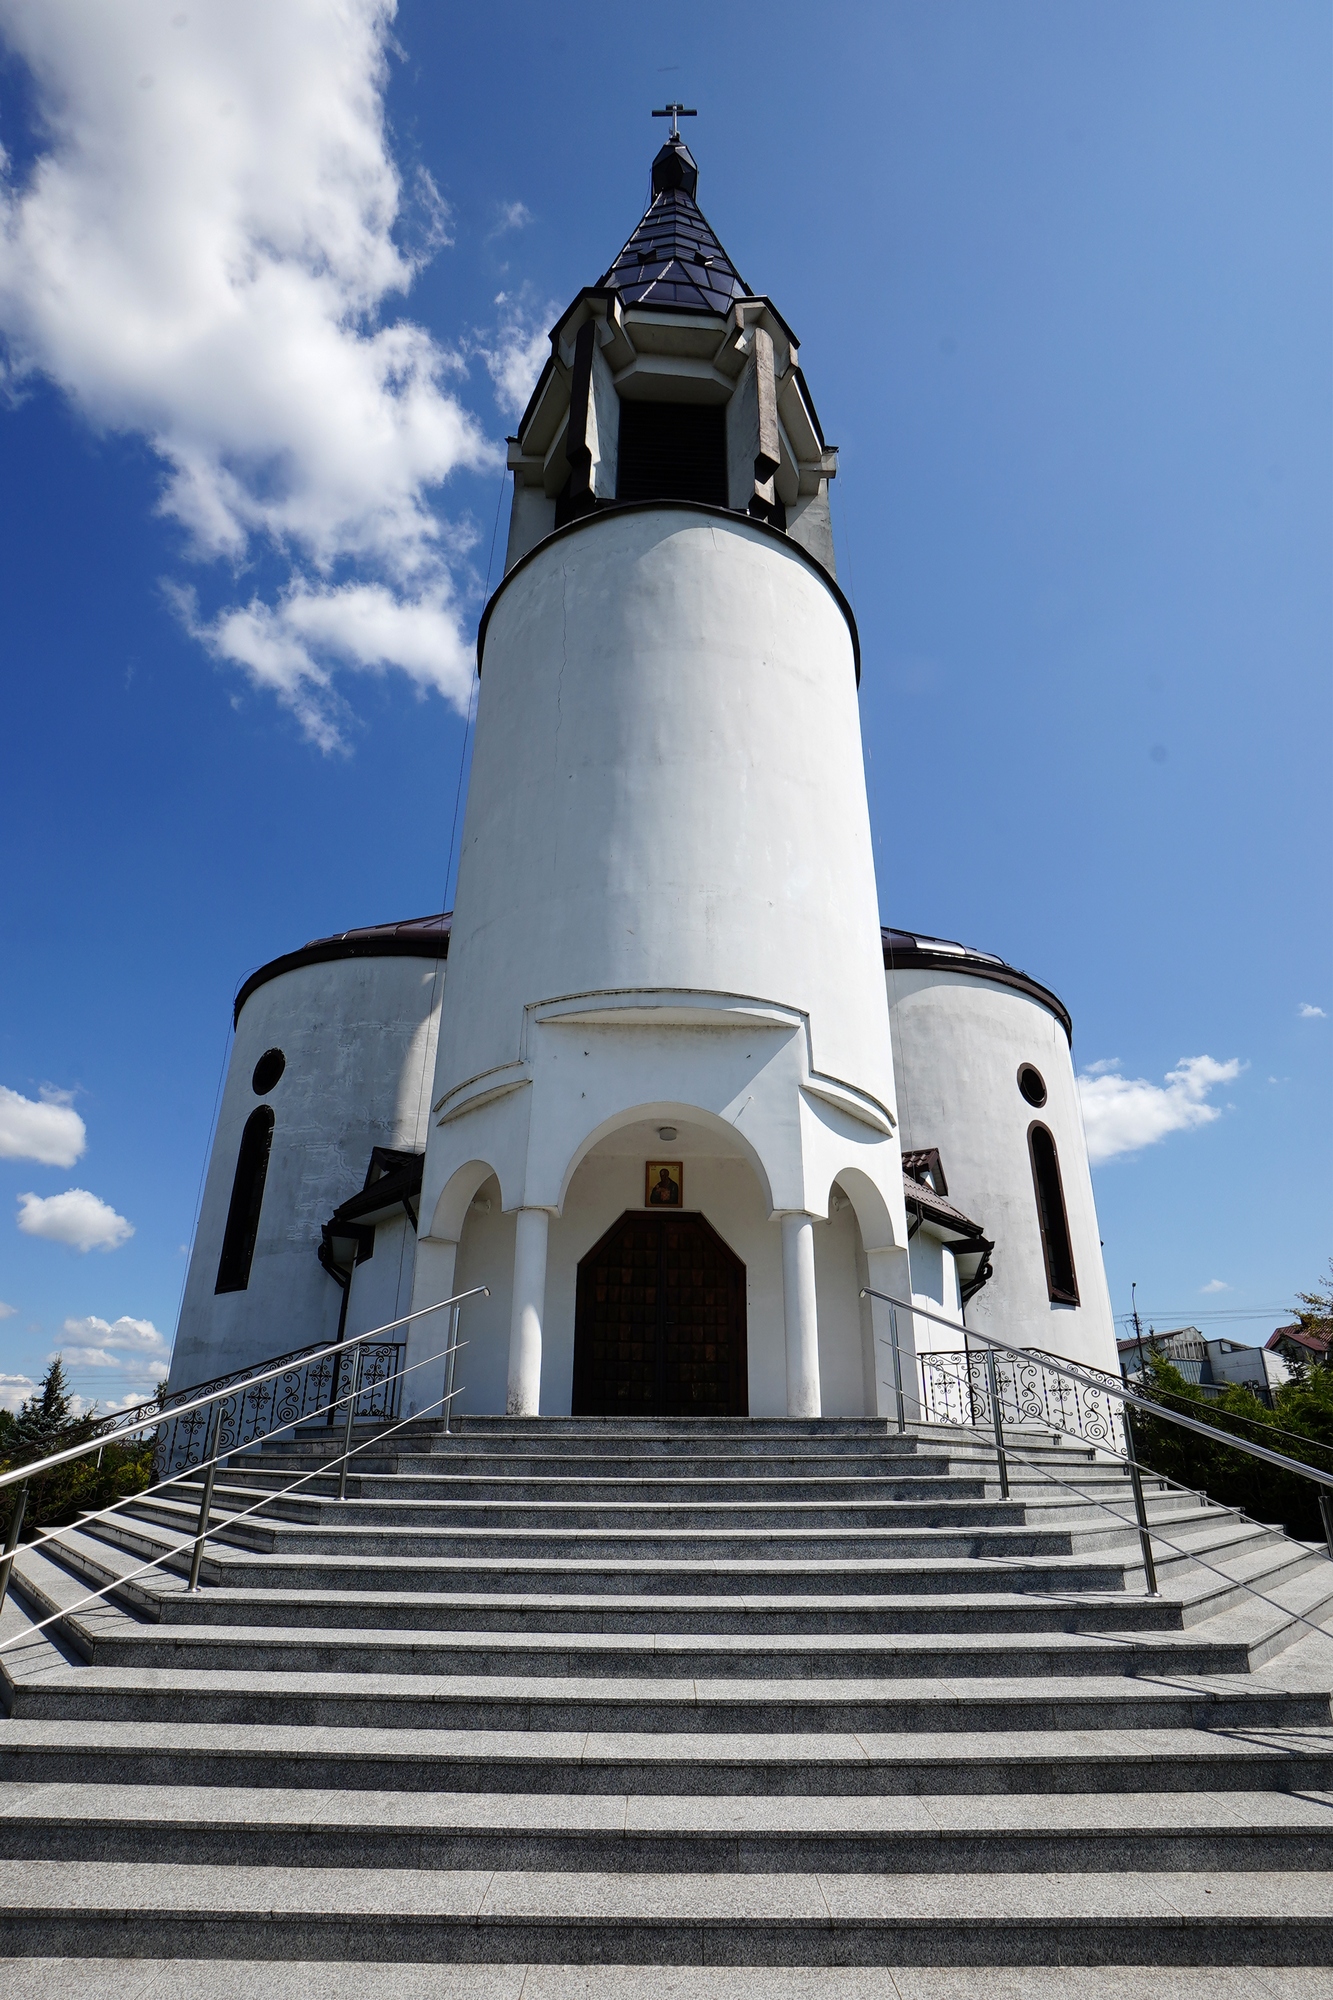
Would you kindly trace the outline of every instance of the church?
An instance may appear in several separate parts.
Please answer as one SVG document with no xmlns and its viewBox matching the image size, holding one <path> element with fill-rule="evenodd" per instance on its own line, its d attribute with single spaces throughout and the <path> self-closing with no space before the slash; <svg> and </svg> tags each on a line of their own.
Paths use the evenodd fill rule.
<svg viewBox="0 0 1333 2000">
<path fill-rule="evenodd" d="M 455 1410 L 474 1415 L 876 1417 L 891 1404 L 886 1295 L 919 1308 L 896 1316 L 907 1352 L 964 1350 L 970 1325 L 1020 1345 L 1117 1373 L 1115 1342 L 1064 1004 L 1039 981 L 986 951 L 880 922 L 858 710 L 861 655 L 855 616 L 837 580 L 828 495 L 837 470 L 788 321 L 742 279 L 697 204 L 698 169 L 673 120 L 642 219 L 599 282 L 580 291 L 551 332 L 551 353 L 508 449 L 513 491 L 504 573 L 479 622 L 476 737 L 453 912 L 367 926 L 303 945 L 253 972 L 235 997 L 235 1034 L 182 1308 L 169 1386 L 174 1391 L 303 1347 L 380 1328 L 467 1290 Z M 446 1314 L 409 1322 L 407 1414 L 439 1408 Z"/>
</svg>

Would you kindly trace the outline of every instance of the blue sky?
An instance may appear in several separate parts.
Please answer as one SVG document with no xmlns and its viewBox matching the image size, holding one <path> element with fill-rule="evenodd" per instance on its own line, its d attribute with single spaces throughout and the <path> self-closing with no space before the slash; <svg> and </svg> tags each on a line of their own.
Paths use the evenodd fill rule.
<svg viewBox="0 0 1333 2000">
<path fill-rule="evenodd" d="M 328 9 L 316 0 L 148 0 L 131 12 L 66 0 L 0 0 L 0 136 L 9 160 L 0 264 L 4 729 L 0 1179 L 0 1363 L 11 1396 L 63 1345 L 83 1390 L 107 1400 L 151 1379 L 173 1328 L 236 985 L 249 969 L 312 935 L 437 908 L 446 896 L 474 628 L 491 574 L 503 444 L 552 311 L 602 272 L 640 214 L 664 101 L 692 103 L 702 205 L 743 274 L 794 326 L 827 435 L 842 447 L 834 527 L 865 650 L 862 701 L 884 919 L 1001 951 L 1068 1001 L 1102 1151 L 1095 1180 L 1114 1300 L 1261 1338 L 1333 1249 L 1329 1132 L 1333 992 L 1328 889 L 1330 422 L 1329 12 L 1322 2 L 907 0 L 892 6 L 680 6 L 556 17 L 537 5 Z"/>
</svg>

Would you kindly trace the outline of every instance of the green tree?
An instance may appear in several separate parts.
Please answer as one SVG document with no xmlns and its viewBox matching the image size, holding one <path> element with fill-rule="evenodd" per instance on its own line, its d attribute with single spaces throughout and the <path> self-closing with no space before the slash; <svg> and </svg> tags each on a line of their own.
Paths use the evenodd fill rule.
<svg viewBox="0 0 1333 2000">
<path fill-rule="evenodd" d="M 1257 1520 L 1281 1525 L 1302 1540 L 1323 1540 L 1317 1484 L 1227 1446 L 1227 1432 L 1333 1474 L 1333 1369 L 1320 1367 L 1277 1389 L 1272 1410 L 1247 1388 L 1231 1384 L 1216 1398 L 1208 1397 L 1161 1356 L 1150 1358 L 1147 1396 L 1164 1407 L 1208 1424 L 1217 1434 L 1216 1442 L 1162 1419 L 1135 1415 L 1136 1448 L 1144 1464 L 1224 1504 L 1237 1506 Z"/>
<path fill-rule="evenodd" d="M 1298 1304 L 1297 1311 L 1302 1332 L 1322 1339 L 1333 1340 L 1333 1256 L 1329 1261 L 1329 1275 L 1322 1285 L 1309 1292 L 1297 1293 Z"/>
<path fill-rule="evenodd" d="M 152 1438 L 113 1442 L 32 1478 L 21 1535 L 29 1541 L 45 1528 L 74 1522 L 80 1514 L 106 1507 L 119 1497 L 143 1490 L 151 1480 Z M 18 1469 L 92 1439 L 99 1428 L 95 1405 L 76 1415 L 61 1356 L 53 1358 L 38 1389 L 0 1431 L 0 1470 Z M 7 1534 L 21 1483 L 0 1489 L 0 1529 Z"/>
</svg>

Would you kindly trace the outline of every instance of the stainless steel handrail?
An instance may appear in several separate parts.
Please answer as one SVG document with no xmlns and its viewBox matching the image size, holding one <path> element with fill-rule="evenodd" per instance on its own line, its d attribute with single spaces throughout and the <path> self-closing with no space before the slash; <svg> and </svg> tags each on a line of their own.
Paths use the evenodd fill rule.
<svg viewBox="0 0 1333 2000">
<path fill-rule="evenodd" d="M 287 1354 L 276 1363 L 264 1363 L 251 1375 L 230 1379 L 226 1384 L 194 1399 L 145 1416 L 143 1424 L 136 1428 L 127 1427 L 121 1435 L 128 1437 L 157 1426 L 166 1419 L 173 1420 L 211 1406 L 224 1397 L 243 1396 L 246 1392 L 286 1372 L 293 1357 Z M 304 1352 L 296 1349 L 302 1367 L 332 1355 L 341 1355 L 398 1327 L 483 1293 L 489 1296 L 489 1287 L 479 1286 L 398 1318 L 368 1332 Z M 97 1450 L 104 1449 L 109 1439 L 96 1435 L 78 1445 L 0 1474 L 0 1490 L 21 1481 L 27 1482 L 46 1471 Z M 146 1412 L 155 1406 L 142 1405 Z"/>
<path fill-rule="evenodd" d="M 1192 1548 L 1173 1540 L 1158 1527 L 1152 1532 L 1162 1547 L 1259 1601 L 1326 1640 L 1329 1636 L 1328 1627 L 1270 1596 L 1244 1577 L 1236 1577 Z M 1105 1512 L 1128 1527 L 1136 1523 L 1103 1497 L 1060 1477 L 1047 1466 L 1016 1449 L 1010 1441 L 1008 1450 L 1028 1471 Z M 1135 1462 L 1107 1446 L 1100 1446 L 1130 1471 L 1141 1543 L 1146 1530 L 1146 1520 Z M 1163 1491 L 1169 1489 L 1203 1499 L 1208 1505 L 1208 1495 L 1201 1496 L 1168 1476 L 1154 1472 L 1150 1474 Z M 1145 1577 L 1148 1596 L 1160 1596 L 1150 1547 L 1145 1550 Z M 959 1423 L 955 1428 L 985 1436 L 982 1426 Z"/>
<path fill-rule="evenodd" d="M 0 1490 L 16 1484 L 21 1487 L 13 1508 L 3 1551 L 0 1555 L 0 1610 L 4 1604 L 25 1513 L 30 1482 L 48 1470 L 105 1448 L 106 1438 L 95 1435 L 79 1444 L 0 1474 Z M 489 1287 L 479 1286 L 420 1309 L 364 1333 L 317 1348 L 301 1357 L 301 1368 L 331 1355 L 344 1356 L 350 1348 L 356 1350 L 355 1386 L 348 1397 L 337 1397 L 324 1407 L 330 1411 L 345 1401 L 349 1402 L 345 1446 L 349 1443 L 356 1401 L 361 1393 L 361 1360 L 364 1343 L 446 1308 L 452 1308 L 450 1341 L 455 1340 L 461 1304 L 472 1296 L 489 1295 Z M 210 1386 L 204 1394 L 160 1412 L 142 1425 L 140 1433 L 199 1410 L 206 1410 L 205 1452 L 215 1446 L 219 1427 L 215 1416 L 224 1400 L 245 1397 L 251 1390 L 288 1372 L 291 1355 L 261 1366 L 252 1373 Z M 210 1465 L 201 1506 L 201 1530 L 208 1517 L 211 1502 L 213 1458 Z M 123 1495 L 113 1506 L 87 1518 L 98 1519 L 144 1494 Z M 429 1362 L 420 1362 L 404 1368 L 383 1379 L 380 1387 Z M 190 1588 L 196 1589 L 200 1548 L 197 1541 Z M 292 1426 L 283 1423 L 262 1434 L 271 1437 Z M 346 1447 L 343 1457 L 342 1498 L 345 1490 Z M 433 1408 L 443 1399 L 446 1413 L 450 1403 L 446 1397 L 426 1407 Z M 120 1435 L 135 1436 L 134 1430 L 126 1429 Z M 157 1484 L 170 1484 L 179 1474 Z M 429 1359 L 440 1359 L 446 1351 Z M 294 1423 L 306 1420 L 299 1416 Z"/>
<path fill-rule="evenodd" d="M 1123 1404 L 1191 1430 L 1213 1442 L 1224 1441 L 1226 1445 L 1333 1490 L 1333 1475 L 1227 1432 L 1219 1432 L 1219 1428 L 1168 1410 L 1158 1403 L 1135 1395 L 1109 1378 L 1092 1374 L 1042 1353 L 1017 1347 L 992 1335 L 868 1287 L 861 1288 L 860 1297 L 878 1299 L 894 1308 L 907 1311 L 945 1326 L 969 1340 L 977 1340 L 1027 1363 L 1034 1362 L 1085 1387 L 1117 1397 Z M 896 1341 L 896 1311 L 892 1323 Z"/>
<path fill-rule="evenodd" d="M 336 1458 L 320 1463 L 285 1487 L 265 1492 L 251 1507 L 229 1514 L 225 1525 L 234 1525 L 274 1501 L 280 1500 L 315 1478 L 329 1474 L 335 1466 L 340 1466 L 339 1501 L 345 1498 L 346 1463 L 362 1451 L 383 1444 L 385 1438 L 421 1419 L 427 1411 L 443 1406 L 447 1414 L 452 1399 L 465 1391 L 449 1386 L 444 1395 L 396 1423 L 353 1446 L 348 1445 Z M 121 1576 L 115 1577 L 96 1591 L 0 1643 L 0 1653 L 38 1633 L 144 1575 L 184 1555 L 184 1547 L 167 1549 L 160 1555 Z M 192 1542 L 187 1594 L 196 1593 L 204 1545 L 210 1537 L 209 1528 L 215 1469 L 222 1460 L 233 1455 L 231 1449 L 186 1470 L 190 1473 L 204 1471 L 205 1477 L 198 1522 Z M 86 1528 L 90 1522 L 101 1520 L 163 1488 L 177 1483 L 185 1474 L 177 1473 L 153 1487 L 122 1497 L 110 1507 L 85 1516 L 27 1546 L 35 1550 L 60 1541 L 62 1534 Z M 448 1375 L 451 1383 L 458 1342 L 444 1350 L 403 1367 L 387 1379 L 394 1380 L 449 1357 Z M 0 1574 L 0 1610 L 5 1602 L 15 1549 L 7 1546 Z M 460 1300 L 477 1295 L 491 1295 L 484 1285 L 438 1305 L 454 1305 L 450 1331 L 456 1331 Z M 306 1419 L 299 1417 L 264 1434 L 265 1441 L 299 1425 Z M 336 1400 L 347 1401 L 353 1410 L 360 1390 L 358 1385 Z M 21 1515 L 22 1495 L 16 1513 Z M 219 1398 L 231 1391 L 219 1391 Z"/>
</svg>

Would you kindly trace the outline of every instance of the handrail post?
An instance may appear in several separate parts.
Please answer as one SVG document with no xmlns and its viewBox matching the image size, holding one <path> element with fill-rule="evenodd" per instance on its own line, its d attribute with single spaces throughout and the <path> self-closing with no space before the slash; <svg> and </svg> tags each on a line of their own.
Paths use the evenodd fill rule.
<svg viewBox="0 0 1333 2000">
<path fill-rule="evenodd" d="M 1321 1490 L 1318 1497 L 1321 1517 L 1324 1529 L 1328 1554 L 1333 1560 L 1333 1499 L 1326 1490 Z M 0 1602 L 4 1601 L 0 1594 Z"/>
<path fill-rule="evenodd" d="M 994 1350 L 987 1346 L 985 1353 L 987 1382 L 998 1463 L 1001 1499 L 1009 1499 L 1009 1482 L 1003 1432 L 997 1373 Z"/>
<path fill-rule="evenodd" d="M 896 1409 L 897 1427 L 900 1434 L 905 1433 L 906 1426 L 900 1350 L 896 1314 L 896 1306 L 890 1303 L 890 1336 Z"/>
<path fill-rule="evenodd" d="M 203 1553 L 208 1534 L 216 1468 L 216 1445 L 220 1426 L 221 1400 L 220 1396 L 212 1406 L 206 1432 L 204 1454 L 206 1468 L 189 1574 L 188 1594 L 197 1593 Z"/>
<path fill-rule="evenodd" d="M 451 1404 L 454 1382 L 458 1332 L 461 1316 L 461 1306 L 456 1305 L 451 1308 L 447 1346 L 443 1424 L 444 1433 L 447 1437 L 451 1431 Z"/>
<path fill-rule="evenodd" d="M 360 1343 L 357 1347 L 352 1389 L 349 1397 L 344 1431 L 343 1450 L 339 1473 L 338 1502 L 344 1502 L 346 1498 L 347 1471 L 353 1425 L 357 1403 L 360 1394 L 364 1348 Z"/>
<path fill-rule="evenodd" d="M 26 1509 L 29 1487 L 29 1483 L 25 1480 L 20 1487 L 15 1503 L 0 1565 L 0 1610 L 6 1601 L 10 1575 Z"/>
<path fill-rule="evenodd" d="M 1140 1472 L 1134 1440 L 1132 1412 L 1126 1407 L 1124 1414 L 1126 1445 L 1126 1457 L 1130 1478 L 1145 1572 L 1147 1596 L 1158 1597 L 1159 1592 Z"/>
</svg>

